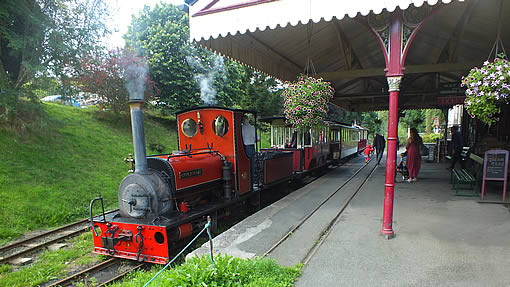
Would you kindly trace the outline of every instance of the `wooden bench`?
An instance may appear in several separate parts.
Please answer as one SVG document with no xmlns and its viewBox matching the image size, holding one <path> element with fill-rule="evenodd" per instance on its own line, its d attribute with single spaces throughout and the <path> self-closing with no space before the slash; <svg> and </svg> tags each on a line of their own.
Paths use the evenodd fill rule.
<svg viewBox="0 0 510 287">
<path fill-rule="evenodd" d="M 450 180 L 453 185 L 452 187 L 455 191 L 455 196 L 469 196 L 478 197 L 480 192 L 480 185 L 482 177 L 483 158 L 471 153 L 468 158 L 472 160 L 471 168 L 467 169 L 453 169 L 451 172 L 451 176 Z M 462 189 L 470 189 L 474 191 L 471 193 L 461 193 L 458 191 Z M 463 187 L 466 185 L 470 186 L 467 188 Z"/>
<path fill-rule="evenodd" d="M 461 153 L 461 159 L 459 160 L 465 161 L 469 155 L 470 153 L 470 147 L 468 146 L 464 146 Z M 451 156 L 447 155 L 444 157 L 449 160 L 453 159 L 452 158 Z"/>
</svg>

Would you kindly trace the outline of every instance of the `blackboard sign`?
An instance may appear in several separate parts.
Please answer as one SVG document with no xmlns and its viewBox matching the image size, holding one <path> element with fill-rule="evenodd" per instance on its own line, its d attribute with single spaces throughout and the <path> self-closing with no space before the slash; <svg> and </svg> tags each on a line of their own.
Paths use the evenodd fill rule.
<svg viewBox="0 0 510 287">
<path fill-rule="evenodd" d="M 505 177 L 505 168 L 506 156 L 503 152 L 499 154 L 488 154 L 487 156 L 487 160 L 485 168 L 486 170 L 486 178 L 496 179 L 496 178 L 500 179 L 504 179 Z"/>
<path fill-rule="evenodd" d="M 507 176 L 508 172 L 508 167 L 509 151 L 505 150 L 490 150 L 485 153 L 483 169 L 483 177 L 481 199 L 483 200 L 485 194 L 486 180 L 497 181 L 504 181 L 503 192 L 503 201 L 505 201 L 506 197 Z"/>
</svg>

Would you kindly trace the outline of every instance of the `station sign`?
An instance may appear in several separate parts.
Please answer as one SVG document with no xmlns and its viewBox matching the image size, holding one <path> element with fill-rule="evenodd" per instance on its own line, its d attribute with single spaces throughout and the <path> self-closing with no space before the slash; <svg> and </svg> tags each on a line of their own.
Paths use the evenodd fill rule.
<svg viewBox="0 0 510 287">
<path fill-rule="evenodd" d="M 505 150 L 490 150 L 485 153 L 483 169 L 483 175 L 482 188 L 481 199 L 483 200 L 485 193 L 486 185 L 486 181 L 504 181 L 503 194 L 503 201 L 505 201 L 506 197 L 507 177 L 508 173 L 508 169 L 509 151 Z"/>
<path fill-rule="evenodd" d="M 460 82 L 445 82 L 439 84 L 439 88 L 440 94 L 449 95 L 464 95 L 466 90 L 466 89 L 460 86 Z"/>
<path fill-rule="evenodd" d="M 465 96 L 463 95 L 464 96 L 446 97 L 438 97 L 437 100 L 437 105 L 440 106 L 452 106 L 460 104 L 464 104 Z"/>
</svg>

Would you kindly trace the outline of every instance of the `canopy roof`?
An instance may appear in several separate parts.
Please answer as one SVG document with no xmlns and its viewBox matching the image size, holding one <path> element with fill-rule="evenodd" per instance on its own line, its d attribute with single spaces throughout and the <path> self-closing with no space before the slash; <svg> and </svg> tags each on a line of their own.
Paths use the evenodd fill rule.
<svg viewBox="0 0 510 287">
<path fill-rule="evenodd" d="M 434 11 L 417 34 L 409 49 L 405 63 L 406 69 L 401 85 L 400 108 L 433 108 L 458 102 L 456 98 L 442 99 L 464 94 L 456 88 L 461 76 L 467 74 L 470 68 L 487 60 L 497 37 L 498 27 L 502 27 L 500 35 L 503 44 L 510 49 L 510 32 L 504 29 L 510 26 L 510 18 L 499 16 L 510 14 L 510 1 L 490 0 L 468 0 L 464 1 L 438 0 L 368 0 L 347 1 L 317 0 L 200 0 L 190 8 L 190 26 L 191 40 L 201 45 L 282 80 L 293 80 L 304 71 L 309 58 L 318 75 L 331 82 L 336 91 L 333 103 L 349 110 L 360 111 L 388 109 L 388 88 L 385 76 L 385 59 L 378 41 L 368 27 L 369 22 L 374 28 L 397 9 L 403 10 L 405 23 L 410 27 L 417 24 L 414 20 L 415 16 L 424 15 Z"/>
</svg>

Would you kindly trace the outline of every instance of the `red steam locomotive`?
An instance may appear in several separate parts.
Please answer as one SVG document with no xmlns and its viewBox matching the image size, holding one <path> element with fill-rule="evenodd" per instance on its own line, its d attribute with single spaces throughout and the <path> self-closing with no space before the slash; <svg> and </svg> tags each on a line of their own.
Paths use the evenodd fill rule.
<svg viewBox="0 0 510 287">
<path fill-rule="evenodd" d="M 177 114 L 178 140 L 179 151 L 146 157 L 143 124 L 143 99 L 130 98 L 135 161 L 134 173 L 125 177 L 119 188 L 119 211 L 105 215 L 104 213 L 94 218 L 92 214 L 94 203 L 102 198 L 96 198 L 91 202 L 90 211 L 95 253 L 153 263 L 164 264 L 168 262 L 174 243 L 186 238 L 201 230 L 210 215 L 214 222 L 228 208 L 253 196 L 259 198 L 261 190 L 273 184 L 285 181 L 355 153 L 364 148 L 367 132 L 361 128 L 331 122 L 325 127 L 301 130 L 286 126 L 282 118 L 265 118 L 271 127 L 271 148 L 262 150 L 257 153 L 253 180 L 250 171 L 250 160 L 246 154 L 242 134 L 242 117 L 246 114 L 256 115 L 252 111 L 213 107 L 203 107 L 182 111 Z"/>
</svg>

